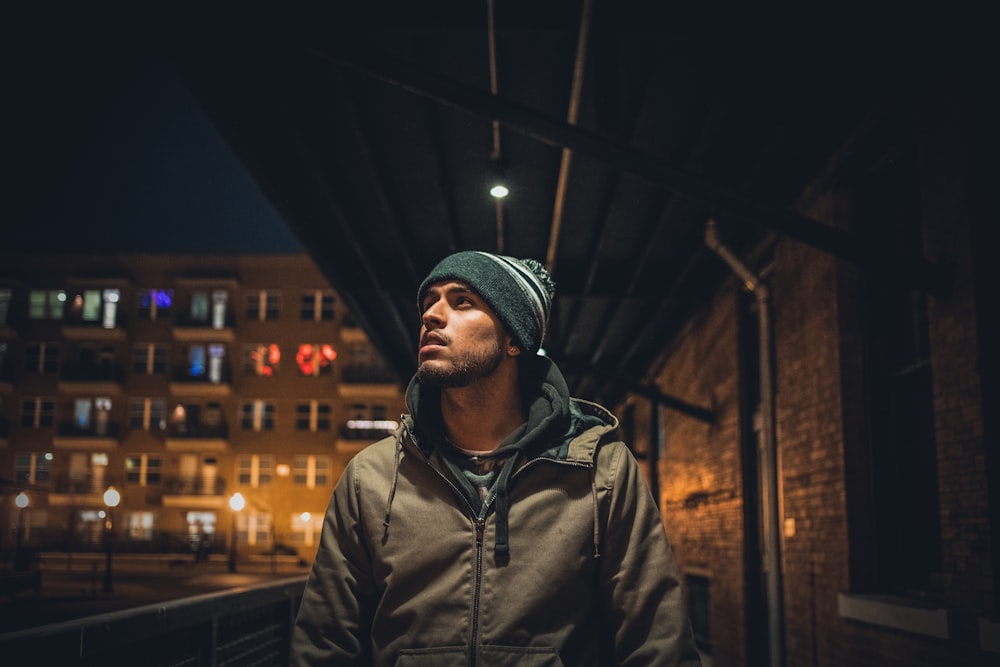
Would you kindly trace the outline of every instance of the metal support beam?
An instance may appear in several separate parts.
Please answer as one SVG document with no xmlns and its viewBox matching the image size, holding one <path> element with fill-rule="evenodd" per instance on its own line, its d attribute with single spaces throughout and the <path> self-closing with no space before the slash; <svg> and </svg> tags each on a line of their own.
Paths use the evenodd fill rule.
<svg viewBox="0 0 1000 667">
<path fill-rule="evenodd" d="M 713 410 L 691 404 L 683 400 L 664 393 L 656 387 L 647 385 L 633 385 L 627 387 L 627 391 L 648 399 L 653 402 L 653 409 L 656 410 L 659 405 L 669 408 L 709 424 L 715 424 L 715 414 Z"/>
<path fill-rule="evenodd" d="M 950 272 L 921 258 L 886 257 L 871 248 L 850 231 L 838 229 L 798 212 L 761 204 L 703 181 L 689 174 L 671 168 L 658 158 L 609 140 L 593 132 L 552 118 L 535 110 L 471 86 L 431 74 L 409 63 L 374 53 L 359 56 L 354 44 L 314 44 L 313 51 L 316 55 L 450 107 L 502 122 L 508 128 L 546 144 L 585 154 L 721 211 L 749 220 L 786 237 L 830 253 L 839 258 L 862 264 L 876 261 L 891 264 L 892 271 L 917 288 L 936 294 L 947 292 Z"/>
</svg>

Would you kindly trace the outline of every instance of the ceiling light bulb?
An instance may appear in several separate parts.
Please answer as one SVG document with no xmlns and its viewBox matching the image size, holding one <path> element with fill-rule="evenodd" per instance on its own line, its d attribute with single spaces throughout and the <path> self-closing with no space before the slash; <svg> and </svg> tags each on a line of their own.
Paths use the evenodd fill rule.
<svg viewBox="0 0 1000 667">
<path fill-rule="evenodd" d="M 493 186 L 490 190 L 490 194 L 495 198 L 500 199 L 505 197 L 510 193 L 507 187 L 501 184 L 498 184 Z"/>
</svg>

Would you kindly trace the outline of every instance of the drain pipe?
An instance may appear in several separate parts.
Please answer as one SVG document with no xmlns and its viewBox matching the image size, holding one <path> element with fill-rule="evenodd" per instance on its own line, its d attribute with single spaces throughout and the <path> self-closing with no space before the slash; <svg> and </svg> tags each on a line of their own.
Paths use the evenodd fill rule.
<svg viewBox="0 0 1000 667">
<path fill-rule="evenodd" d="M 759 469 L 763 478 L 762 508 L 764 533 L 769 649 L 769 666 L 780 667 L 784 664 L 783 594 L 780 521 L 781 511 L 780 483 L 781 461 L 776 441 L 770 330 L 769 295 L 767 288 L 719 239 L 715 219 L 709 219 L 706 225 L 705 245 L 728 264 L 747 290 L 755 294 L 759 331 L 760 403 L 759 407 L 761 438 Z"/>
</svg>

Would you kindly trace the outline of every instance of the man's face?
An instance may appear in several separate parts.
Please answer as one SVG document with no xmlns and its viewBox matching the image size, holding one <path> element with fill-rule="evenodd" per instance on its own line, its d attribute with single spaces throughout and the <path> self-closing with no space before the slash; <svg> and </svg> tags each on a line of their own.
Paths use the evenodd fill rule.
<svg viewBox="0 0 1000 667">
<path fill-rule="evenodd" d="M 422 305 L 423 310 L 418 355 L 418 378 L 421 383 L 446 388 L 463 387 L 490 375 L 502 363 L 509 340 L 500 321 L 481 297 L 460 281 L 447 281 L 432 285 L 425 295 Z"/>
</svg>

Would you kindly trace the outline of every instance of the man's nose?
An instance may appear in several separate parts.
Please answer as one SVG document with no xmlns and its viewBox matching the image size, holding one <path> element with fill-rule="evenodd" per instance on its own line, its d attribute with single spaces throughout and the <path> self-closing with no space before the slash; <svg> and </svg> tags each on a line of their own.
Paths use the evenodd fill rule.
<svg viewBox="0 0 1000 667">
<path fill-rule="evenodd" d="M 426 308 L 422 316 L 422 321 L 425 327 L 429 328 L 434 328 L 443 326 L 446 320 L 446 311 L 442 300 L 436 300 Z"/>
</svg>

